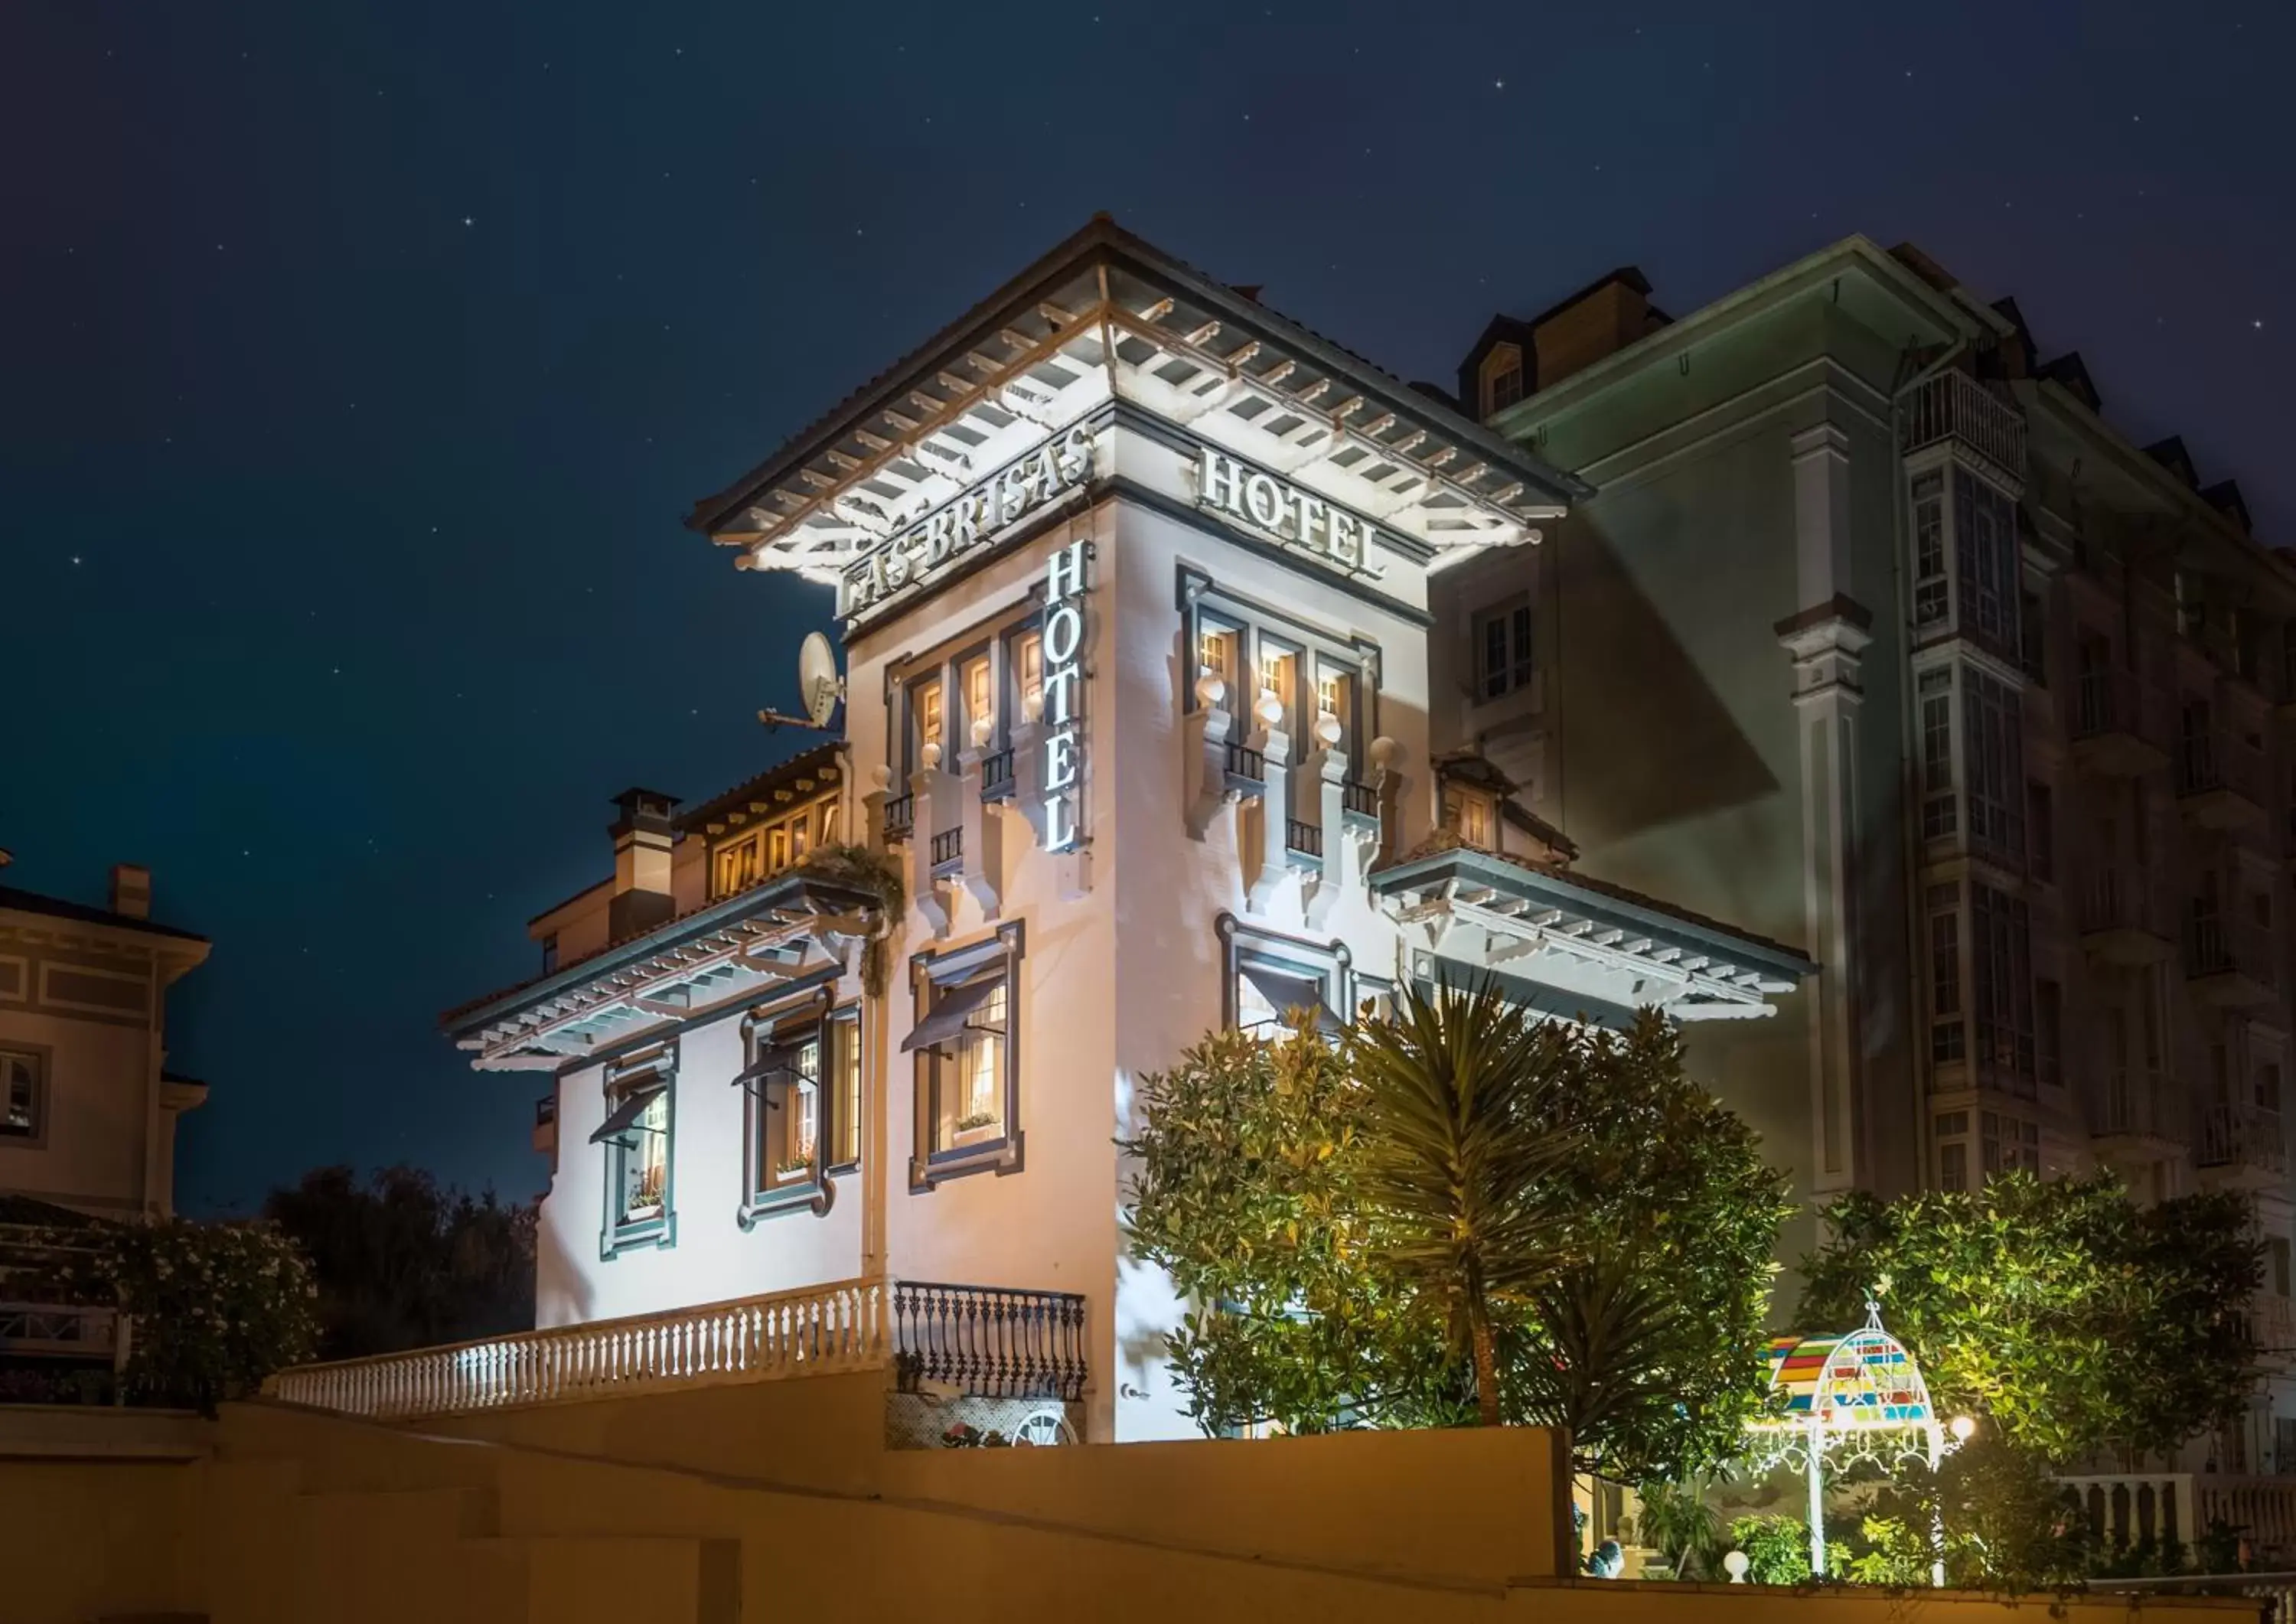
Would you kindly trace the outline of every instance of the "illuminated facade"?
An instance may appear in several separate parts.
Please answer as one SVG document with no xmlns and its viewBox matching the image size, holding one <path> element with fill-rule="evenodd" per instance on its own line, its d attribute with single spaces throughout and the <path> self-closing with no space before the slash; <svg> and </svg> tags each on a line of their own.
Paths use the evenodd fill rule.
<svg viewBox="0 0 2296 1624">
<path fill-rule="evenodd" d="M 535 921 L 545 974 L 449 1015 L 447 1028 L 482 1070 L 533 1070 L 551 1082 L 537 1134 L 556 1158 L 541 1228 L 540 1315 L 553 1327 L 855 1281 L 916 1281 L 894 1310 L 1074 1329 L 1083 1366 L 1062 1396 L 1083 1436 L 1132 1439 L 1191 1431 L 1160 1354 L 1181 1307 L 1162 1278 L 1127 1259 L 1119 1217 L 1134 1084 L 1206 1030 L 1305 1006 L 1336 1026 L 1409 979 L 1483 971 L 1534 1008 L 1610 1022 L 1658 1005 L 1694 1032 L 1693 1054 L 1721 1070 L 1810 968 L 1799 951 L 1626 887 L 1581 879 L 1570 844 L 1455 724 L 1457 705 L 1429 644 L 1448 622 L 1447 579 L 1468 560 L 1528 554 L 1588 488 L 1457 411 L 1098 220 L 694 513 L 692 522 L 749 570 L 792 572 L 836 593 L 846 674 L 841 737 L 696 808 L 635 789 L 618 802 L 615 877 Z"/>
<path fill-rule="evenodd" d="M 1534 553 L 1475 559 L 1455 574 L 1454 637 L 1438 640 L 1437 691 L 1459 694 L 1459 734 L 1529 786 L 1525 800 L 1577 841 L 1586 874 L 1649 890 L 1802 944 L 1820 964 L 1798 1021 L 1772 1021 L 1722 1087 L 1805 1193 L 1973 1187 L 2000 1171 L 2115 1168 L 2140 1200 L 2212 1185 L 2250 1193 L 2268 1248 L 2253 1327 L 2276 1373 L 2244 1424 L 2192 1446 L 2183 1464 L 2237 1482 L 2296 1472 L 2296 1322 L 2289 1300 L 2292 1208 L 2283 1097 L 2289 1062 L 2292 779 L 2296 768 L 2296 570 L 2256 537 L 2233 484 L 2202 486 L 2179 441 L 2138 448 L 2112 429 L 2079 356 L 2045 357 L 2014 301 L 1983 302 L 1917 250 L 1849 239 L 1677 320 L 1657 309 L 1639 272 L 1619 270 L 1536 318 L 1494 320 L 1462 365 L 1457 386 L 1495 429 L 1596 485 Z M 1467 667 L 1442 671 L 1442 650 L 1464 649 Z"/>
</svg>

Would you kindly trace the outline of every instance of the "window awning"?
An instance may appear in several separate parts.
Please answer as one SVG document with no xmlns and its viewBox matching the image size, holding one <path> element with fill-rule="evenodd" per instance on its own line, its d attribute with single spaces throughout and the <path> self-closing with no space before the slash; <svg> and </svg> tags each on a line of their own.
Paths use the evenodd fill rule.
<svg viewBox="0 0 2296 1624">
<path fill-rule="evenodd" d="M 1280 1015 L 1301 1007 L 1313 1012 L 1317 1030 L 1330 1036 L 1344 1030 L 1344 1024 L 1324 1001 L 1323 979 L 1289 972 L 1272 964 L 1246 961 L 1238 967 L 1241 974 Z"/>
<path fill-rule="evenodd" d="M 775 1047 L 763 1051 L 753 1063 L 731 1079 L 734 1086 L 756 1090 L 772 1083 L 787 1080 L 799 1075 L 795 1062 L 795 1054 L 792 1048 Z"/>
<path fill-rule="evenodd" d="M 964 984 L 943 994 L 925 1018 L 918 1022 L 900 1046 L 903 1053 L 939 1046 L 955 1038 L 964 1029 L 970 1016 L 991 997 L 1004 982 L 1001 972 Z"/>
<path fill-rule="evenodd" d="M 633 1132 L 643 1131 L 636 1128 L 637 1120 L 664 1090 L 666 1084 L 657 1081 L 632 1090 L 589 1137 L 589 1143 L 600 1144 L 611 1141 L 627 1142 Z"/>
</svg>

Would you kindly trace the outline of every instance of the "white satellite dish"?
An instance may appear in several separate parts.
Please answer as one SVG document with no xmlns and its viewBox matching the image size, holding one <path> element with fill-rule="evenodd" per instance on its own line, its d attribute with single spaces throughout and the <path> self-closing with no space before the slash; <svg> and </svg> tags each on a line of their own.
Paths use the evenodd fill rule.
<svg viewBox="0 0 2296 1624">
<path fill-rule="evenodd" d="M 844 697 L 844 682 L 838 670 L 835 654 L 827 638 L 818 631 L 809 632 L 801 644 L 799 659 L 799 678 L 804 710 L 816 728 L 825 726 L 840 701 Z"/>
</svg>

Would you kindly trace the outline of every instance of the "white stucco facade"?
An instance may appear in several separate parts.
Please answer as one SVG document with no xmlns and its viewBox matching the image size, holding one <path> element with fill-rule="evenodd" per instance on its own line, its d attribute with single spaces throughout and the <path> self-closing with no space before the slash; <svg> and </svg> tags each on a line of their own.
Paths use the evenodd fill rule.
<svg viewBox="0 0 2296 1624">
<path fill-rule="evenodd" d="M 1457 756 L 1429 683 L 1431 604 L 1445 570 L 1495 550 L 1527 551 L 1586 488 L 1241 295 L 1097 221 L 693 516 L 746 566 L 835 585 L 844 628 L 841 740 L 692 810 L 633 790 L 616 824 L 617 878 L 537 919 L 546 973 L 448 1018 L 480 1068 L 545 1073 L 555 1171 L 542 1216 L 539 1304 L 544 1325 L 612 1318 L 861 1277 L 1052 1295 L 1079 1307 L 1087 1372 L 1077 1411 L 1086 1437 L 1130 1440 L 1192 1431 L 1160 1350 L 1181 1304 L 1125 1247 L 1123 1159 L 1138 1082 L 1207 1031 L 1300 1002 L 1343 1021 L 1401 982 L 1482 970 L 1552 1014 L 1614 1021 L 1649 1003 L 1722 1032 L 1759 1029 L 1809 967 L 1796 950 L 1570 874 L 1570 850 L 1481 755 Z M 898 910 L 851 887 L 848 844 L 898 865 L 906 894 Z M 742 840 L 768 854 L 752 873 L 731 857 Z"/>
</svg>

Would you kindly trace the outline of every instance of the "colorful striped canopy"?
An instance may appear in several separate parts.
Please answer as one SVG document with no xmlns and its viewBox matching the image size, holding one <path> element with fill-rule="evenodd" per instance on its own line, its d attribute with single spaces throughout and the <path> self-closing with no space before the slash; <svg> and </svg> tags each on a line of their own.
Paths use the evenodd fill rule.
<svg viewBox="0 0 2296 1624">
<path fill-rule="evenodd" d="M 1828 1431 L 1860 1431 L 1932 1426 L 1936 1421 L 1926 1386 L 1910 1353 L 1881 1325 L 1877 1308 L 1870 1304 L 1866 1325 L 1845 1335 L 1772 1339 L 1766 1351 L 1772 1390 L 1784 1397 L 1784 1414 L 1767 1421 L 1767 1425 L 1803 1427 L 1815 1418 Z"/>
</svg>

